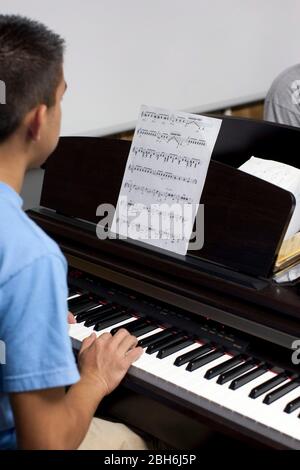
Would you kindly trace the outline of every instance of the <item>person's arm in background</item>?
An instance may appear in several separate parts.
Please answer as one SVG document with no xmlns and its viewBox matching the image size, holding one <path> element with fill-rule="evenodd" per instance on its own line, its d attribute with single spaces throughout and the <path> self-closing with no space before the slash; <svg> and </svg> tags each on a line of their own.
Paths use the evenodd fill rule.
<svg viewBox="0 0 300 470">
<path fill-rule="evenodd" d="M 293 111 L 291 108 L 288 108 L 283 105 L 281 105 L 274 100 L 269 99 L 269 98 L 265 100 L 264 107 L 264 120 L 271 122 L 288 125 L 296 127 L 300 127 L 300 108 L 298 113 Z"/>
<path fill-rule="evenodd" d="M 276 77 L 267 93 L 264 104 L 264 120 L 296 127 L 300 127 L 300 65 L 298 64 L 285 70 L 277 77 Z"/>
<path fill-rule="evenodd" d="M 96 339 L 95 335 L 86 339 L 83 343 L 79 356 L 79 362 L 81 373 L 81 380 L 70 388 L 66 394 L 63 387 L 24 393 L 10 394 L 16 423 L 17 435 L 20 448 L 25 449 L 76 449 L 85 436 L 93 416 L 102 398 L 113 390 L 123 378 L 131 364 L 142 354 L 142 348 L 136 348 L 137 339 L 124 330 L 120 330 L 114 337 L 107 333 Z"/>
</svg>

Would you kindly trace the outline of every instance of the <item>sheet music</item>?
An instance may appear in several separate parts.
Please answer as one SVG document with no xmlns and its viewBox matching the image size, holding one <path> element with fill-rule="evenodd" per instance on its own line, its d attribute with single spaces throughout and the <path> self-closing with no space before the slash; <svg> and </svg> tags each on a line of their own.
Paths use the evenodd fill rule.
<svg viewBox="0 0 300 470">
<path fill-rule="evenodd" d="M 207 172 L 211 156 L 221 125 L 222 120 L 207 117 L 157 108 L 142 106 L 126 167 L 111 231 L 123 237 L 129 237 L 182 255 L 186 254 Z"/>
<path fill-rule="evenodd" d="M 294 194 L 296 201 L 296 206 L 287 231 L 285 237 L 286 240 L 300 230 L 300 171 L 299 169 L 280 162 L 258 158 L 252 156 L 248 161 L 241 165 L 239 169 L 264 180 L 277 186 L 287 190 Z"/>
</svg>

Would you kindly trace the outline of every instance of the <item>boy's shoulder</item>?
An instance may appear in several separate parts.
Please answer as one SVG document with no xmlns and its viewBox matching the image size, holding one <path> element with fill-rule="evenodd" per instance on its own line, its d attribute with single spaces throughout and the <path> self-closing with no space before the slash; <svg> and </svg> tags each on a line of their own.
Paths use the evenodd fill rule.
<svg viewBox="0 0 300 470">
<path fill-rule="evenodd" d="M 59 247 L 38 225 L 34 223 L 22 209 L 14 206 L 8 207 L 0 201 L 0 230 L 0 286 L 23 269 L 28 266 L 40 257 L 51 256 L 55 256 L 61 259 L 65 263 L 64 257 Z"/>
</svg>

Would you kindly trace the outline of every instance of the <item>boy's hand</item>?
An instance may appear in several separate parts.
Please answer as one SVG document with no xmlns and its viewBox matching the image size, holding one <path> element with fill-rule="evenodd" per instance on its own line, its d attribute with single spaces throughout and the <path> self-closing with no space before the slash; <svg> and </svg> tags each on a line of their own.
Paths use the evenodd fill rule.
<svg viewBox="0 0 300 470">
<path fill-rule="evenodd" d="M 144 350 L 140 347 L 136 347 L 138 342 L 137 338 L 131 335 L 125 329 L 121 329 L 113 336 L 109 333 L 105 333 L 97 338 L 94 333 L 84 340 L 78 357 L 79 365 L 81 372 L 81 378 L 101 384 L 102 389 L 104 385 L 104 391 L 105 395 L 111 393 L 119 384 L 125 375 L 131 364 L 137 360 L 142 354 Z"/>
<path fill-rule="evenodd" d="M 76 324 L 76 320 L 74 316 L 71 312 L 68 312 L 68 322 L 71 326 L 71 324 Z"/>
</svg>

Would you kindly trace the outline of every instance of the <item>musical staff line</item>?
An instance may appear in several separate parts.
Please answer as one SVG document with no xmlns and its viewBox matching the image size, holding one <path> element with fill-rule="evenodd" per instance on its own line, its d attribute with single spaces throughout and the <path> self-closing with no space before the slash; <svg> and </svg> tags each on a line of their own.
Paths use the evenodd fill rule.
<svg viewBox="0 0 300 470">
<path fill-rule="evenodd" d="M 190 125 L 195 125 L 199 131 L 205 131 L 209 124 L 203 122 L 203 118 L 199 116 L 199 118 L 195 117 L 191 118 L 192 117 L 187 117 L 180 115 L 181 114 L 176 115 L 172 113 L 171 114 L 155 112 L 151 111 L 142 111 L 141 117 L 144 122 L 148 120 L 154 122 L 158 122 L 164 124 L 168 123 L 172 125 L 182 125 L 187 128 Z"/>
<path fill-rule="evenodd" d="M 129 222 L 126 217 L 118 216 L 116 219 L 116 224 L 120 225 L 121 224 L 125 225 L 128 229 L 133 230 L 137 230 L 141 238 L 150 239 L 154 239 L 165 240 L 172 243 L 183 241 L 189 241 L 189 239 L 181 233 L 174 234 L 170 231 L 160 229 L 160 230 L 148 225 L 137 222 L 137 223 L 133 222 Z"/>
<path fill-rule="evenodd" d="M 173 208 L 172 206 L 168 206 L 170 210 L 163 210 L 158 207 L 163 207 L 167 204 L 160 205 L 154 206 L 156 205 L 146 205 L 139 203 L 134 202 L 125 200 L 121 200 L 120 205 L 121 209 L 127 211 L 129 215 L 133 210 L 135 217 L 137 213 L 141 214 L 147 212 L 147 216 L 150 217 L 153 215 L 159 216 L 160 219 L 168 220 L 172 222 L 180 223 L 185 224 L 190 220 L 182 215 L 172 212 Z M 178 207 L 174 208 L 178 210 Z"/>
<path fill-rule="evenodd" d="M 155 197 L 159 200 L 170 200 L 183 203 L 191 203 L 193 202 L 192 198 L 188 197 L 184 194 L 173 193 L 170 191 L 162 191 L 154 188 L 150 188 L 146 186 L 142 185 L 138 185 L 134 183 L 130 182 L 125 182 L 124 187 L 126 189 L 130 192 L 133 191 L 138 192 L 142 195 L 146 194 Z"/>
<path fill-rule="evenodd" d="M 169 162 L 173 163 L 177 162 L 179 165 L 184 164 L 186 168 L 192 167 L 197 169 L 201 164 L 201 160 L 197 158 L 188 157 L 183 155 L 179 155 L 174 153 L 161 152 L 150 148 L 140 147 L 136 147 L 134 146 L 131 151 L 133 155 L 141 157 L 145 159 L 156 159 L 157 161 L 161 160 L 164 164 Z"/>
<path fill-rule="evenodd" d="M 206 146 L 206 143 L 205 139 L 200 139 L 189 136 L 190 137 L 183 137 L 178 133 L 170 133 L 152 130 L 147 129 L 143 128 L 139 128 L 137 131 L 137 136 L 141 138 L 144 136 L 153 137 L 157 140 L 155 141 L 160 143 L 164 142 L 169 144 L 173 141 L 175 141 L 178 147 L 186 147 L 191 145 L 200 146 Z"/>
<path fill-rule="evenodd" d="M 128 168 L 131 173 L 138 172 L 151 175 L 156 176 L 163 180 L 163 179 L 184 182 L 190 184 L 197 184 L 197 179 L 195 178 L 178 175 L 171 172 L 167 172 L 162 170 L 157 170 L 139 165 L 130 164 Z"/>
</svg>

